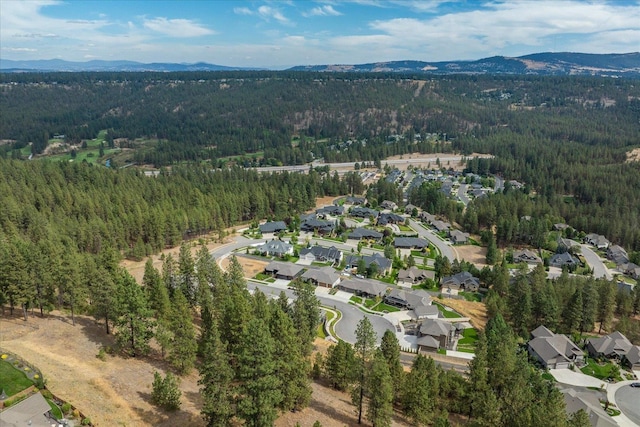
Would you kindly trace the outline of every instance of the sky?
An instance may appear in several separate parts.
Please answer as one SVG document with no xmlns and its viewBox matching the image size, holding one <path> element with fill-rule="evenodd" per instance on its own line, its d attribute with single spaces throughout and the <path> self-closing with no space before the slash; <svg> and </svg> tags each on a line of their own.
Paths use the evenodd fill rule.
<svg viewBox="0 0 640 427">
<path fill-rule="evenodd" d="M 570 0 L 506 1 L 386 0 L 264 0 L 260 1 L 190 0 L 99 1 L 17 0 L 0 0 L 0 58 L 18 60 L 41 59 L 62 59 L 71 61 L 108 60 L 131 60 L 141 62 L 207 63 L 238 67 L 260 67 L 280 69 L 295 65 L 354 64 L 400 60 L 441 61 L 478 59 L 495 55 L 518 56 L 540 52 L 620 53 L 640 51 L 640 0 L 594 1 Z"/>
</svg>

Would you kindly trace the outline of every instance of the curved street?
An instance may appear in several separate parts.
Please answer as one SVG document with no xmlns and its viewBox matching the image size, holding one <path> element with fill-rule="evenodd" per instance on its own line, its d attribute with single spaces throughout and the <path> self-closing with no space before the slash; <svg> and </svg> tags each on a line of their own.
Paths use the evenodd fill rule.
<svg viewBox="0 0 640 427">
<path fill-rule="evenodd" d="M 420 237 L 426 239 L 436 247 L 437 247 L 440 252 L 442 256 L 449 258 L 451 262 L 458 258 L 453 249 L 449 243 L 443 240 L 438 236 L 434 235 L 431 231 L 427 230 L 421 223 L 413 219 L 409 218 L 408 221 L 410 227 L 415 230 Z"/>
<path fill-rule="evenodd" d="M 578 244 L 581 248 L 581 253 L 584 257 L 587 263 L 593 270 L 593 278 L 604 278 L 611 281 L 613 277 L 598 254 L 592 250 L 590 246 L 585 244 Z"/>
</svg>

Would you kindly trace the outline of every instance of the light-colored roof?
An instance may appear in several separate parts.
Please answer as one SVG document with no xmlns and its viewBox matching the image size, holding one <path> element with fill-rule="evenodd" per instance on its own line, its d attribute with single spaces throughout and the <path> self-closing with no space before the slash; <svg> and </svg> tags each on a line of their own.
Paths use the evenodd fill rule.
<svg viewBox="0 0 640 427">
<path fill-rule="evenodd" d="M 324 267 L 317 269 L 310 269 L 305 272 L 302 276 L 302 278 L 314 280 L 317 282 L 327 284 L 334 284 L 339 280 L 340 276 L 332 267 Z"/>
<path fill-rule="evenodd" d="M 420 327 L 420 333 L 423 335 L 427 335 L 431 336 L 436 337 L 449 334 L 453 327 L 451 323 L 435 319 L 428 319 L 423 321 Z"/>
<path fill-rule="evenodd" d="M 614 427 L 618 425 L 603 409 L 597 397 L 591 393 L 580 393 L 572 389 L 560 390 L 563 393 L 566 407 L 566 413 L 571 414 L 577 412 L 581 409 L 586 412 L 593 427 Z"/>
<path fill-rule="evenodd" d="M 295 264 L 275 261 L 274 261 L 265 266 L 265 271 L 271 271 L 283 276 L 294 277 L 302 271 L 303 267 Z"/>
<path fill-rule="evenodd" d="M 439 314 L 439 310 L 437 306 L 433 305 L 420 305 L 422 306 L 415 307 L 413 310 L 415 314 L 418 318 L 426 316 L 431 316 Z"/>
<path fill-rule="evenodd" d="M 606 355 L 604 356 L 624 355 L 631 349 L 632 345 L 630 341 L 620 332 L 616 331 L 606 336 L 598 338 L 592 338 L 588 341 L 598 354 L 599 353 Z"/>
<path fill-rule="evenodd" d="M 544 337 L 551 337 L 555 334 L 543 325 L 541 325 L 535 329 L 531 332 L 531 334 L 533 338 Z"/>
<path fill-rule="evenodd" d="M 631 364 L 635 365 L 639 363 L 640 363 L 640 346 L 636 345 L 637 346 L 634 346 L 629 350 L 625 356 L 626 358 Z"/>
<path fill-rule="evenodd" d="M 366 293 L 372 295 L 378 295 L 383 296 L 387 289 L 387 284 L 374 280 L 366 279 L 350 278 L 350 279 L 343 281 L 339 284 L 339 287 L 350 290 L 356 292 Z"/>
<path fill-rule="evenodd" d="M 425 291 L 421 290 L 411 291 L 407 291 L 396 289 L 394 289 L 389 293 L 388 298 L 393 298 L 397 300 L 401 301 L 405 304 L 410 308 L 413 308 L 421 306 L 426 306 L 431 305 L 432 300 L 430 295 Z"/>
<path fill-rule="evenodd" d="M 291 244 L 278 240 L 270 240 L 257 248 L 262 252 L 274 253 L 279 254 L 285 254 L 293 249 L 293 247 Z"/>
<path fill-rule="evenodd" d="M 435 271 L 419 269 L 417 266 L 413 266 L 408 269 L 399 269 L 397 279 L 401 281 L 408 280 L 415 281 L 415 279 L 420 278 L 426 278 L 435 279 Z"/>
<path fill-rule="evenodd" d="M 552 336 L 540 336 L 529 341 L 528 346 L 547 364 L 554 364 L 559 361 L 568 362 L 572 360 L 576 356 L 582 354 L 582 351 L 564 335 L 560 334 L 552 334 Z"/>
<path fill-rule="evenodd" d="M 440 343 L 437 339 L 432 336 L 427 335 L 419 338 L 416 340 L 416 344 L 420 346 L 423 346 L 431 348 L 439 348 L 440 344 Z"/>
<path fill-rule="evenodd" d="M 51 427 L 51 422 L 46 419 L 43 414 L 47 413 L 51 409 L 44 397 L 39 393 L 37 393 L 3 411 L 0 415 L 0 425 L 3 427 L 16 427 L 21 426 L 42 427 Z"/>
</svg>

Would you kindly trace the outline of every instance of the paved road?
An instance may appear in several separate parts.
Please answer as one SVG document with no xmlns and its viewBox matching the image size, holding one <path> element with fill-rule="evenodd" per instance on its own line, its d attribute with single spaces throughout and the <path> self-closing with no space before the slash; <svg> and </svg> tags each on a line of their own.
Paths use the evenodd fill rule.
<svg viewBox="0 0 640 427">
<path fill-rule="evenodd" d="M 419 236 L 430 241 L 433 245 L 437 247 L 442 255 L 448 258 L 452 262 L 457 258 L 452 247 L 446 242 L 442 240 L 437 236 L 432 233 L 428 230 L 423 227 L 420 222 L 413 219 L 408 219 L 409 226 L 417 232 Z"/>
<path fill-rule="evenodd" d="M 494 175 L 495 182 L 494 189 L 495 193 L 500 192 L 504 190 L 504 179 L 496 175 Z"/>
<path fill-rule="evenodd" d="M 459 200 L 463 203 L 465 207 L 469 204 L 470 200 L 468 196 L 467 195 L 468 185 L 466 184 L 461 184 L 458 190 L 458 196 Z"/>
<path fill-rule="evenodd" d="M 628 385 L 623 385 L 615 393 L 615 402 L 618 407 L 628 419 L 640 427 L 640 388 L 633 388 Z"/>
<path fill-rule="evenodd" d="M 604 263 L 597 253 L 594 252 L 588 245 L 584 244 L 579 244 L 581 248 L 581 252 L 585 259 L 587 263 L 593 270 L 593 277 L 598 278 L 604 277 L 608 280 L 612 280 L 612 276 L 608 270 Z"/>
</svg>

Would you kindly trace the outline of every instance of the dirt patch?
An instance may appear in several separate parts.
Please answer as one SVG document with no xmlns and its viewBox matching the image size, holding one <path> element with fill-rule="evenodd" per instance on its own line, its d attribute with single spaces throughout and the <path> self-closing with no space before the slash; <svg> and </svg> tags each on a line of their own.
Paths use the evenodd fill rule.
<svg viewBox="0 0 640 427">
<path fill-rule="evenodd" d="M 393 167 L 403 170 L 407 169 L 408 166 L 419 167 L 428 167 L 429 164 L 433 168 L 439 168 L 435 161 L 439 158 L 445 158 L 458 156 L 457 154 L 447 153 L 435 153 L 426 155 L 419 153 L 411 153 L 413 154 L 398 155 L 389 157 L 385 160 L 408 160 L 408 164 L 394 164 Z M 450 168 L 454 170 L 462 171 L 467 166 L 459 161 L 443 161 L 441 165 L 443 167 Z M 485 154 L 472 153 L 471 155 L 465 156 L 467 159 L 471 159 L 475 157 L 482 158 L 491 158 L 491 155 Z M 384 161 L 382 161 L 382 165 L 385 165 Z"/>
<path fill-rule="evenodd" d="M 486 264 L 486 248 L 478 246 L 472 245 L 463 245 L 459 246 L 453 246 L 453 249 L 458 253 L 458 259 L 473 263 L 478 269 L 482 269 Z"/>
<path fill-rule="evenodd" d="M 265 268 L 269 263 L 269 261 L 258 260 L 241 256 L 238 256 L 237 259 L 243 269 L 245 277 L 255 277 L 259 273 L 263 272 Z M 220 266 L 225 272 L 230 262 L 230 258 L 227 257 L 221 261 Z"/>
<path fill-rule="evenodd" d="M 317 198 L 316 201 L 316 208 L 319 208 L 330 205 L 333 205 L 333 201 L 340 197 L 332 196 L 324 196 L 326 197 Z"/>
<path fill-rule="evenodd" d="M 636 148 L 626 153 L 627 157 L 626 162 L 640 162 L 640 148 Z"/>
<path fill-rule="evenodd" d="M 484 303 L 453 299 L 448 299 L 434 298 L 435 301 L 452 308 L 464 317 L 468 317 L 470 319 L 470 323 L 477 329 L 484 330 L 485 327 L 488 320 L 487 315 L 486 307 Z"/>
</svg>

